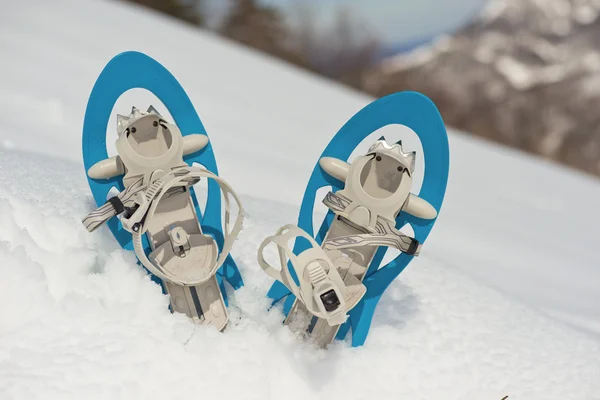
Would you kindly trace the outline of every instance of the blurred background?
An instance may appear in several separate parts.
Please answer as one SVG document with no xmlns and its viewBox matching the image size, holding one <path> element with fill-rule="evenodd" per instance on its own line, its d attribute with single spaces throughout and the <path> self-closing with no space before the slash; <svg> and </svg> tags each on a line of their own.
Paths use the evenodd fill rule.
<svg viewBox="0 0 600 400">
<path fill-rule="evenodd" d="M 600 175 L 600 84 L 600 0 L 373 0 L 369 1 L 351 0 L 113 0 L 134 3 L 184 21 L 199 29 L 206 29 L 300 67 L 330 78 L 355 89 L 376 96 L 404 90 L 416 90 L 434 99 L 448 125 L 489 140 L 527 151 L 594 175 Z"/>
</svg>

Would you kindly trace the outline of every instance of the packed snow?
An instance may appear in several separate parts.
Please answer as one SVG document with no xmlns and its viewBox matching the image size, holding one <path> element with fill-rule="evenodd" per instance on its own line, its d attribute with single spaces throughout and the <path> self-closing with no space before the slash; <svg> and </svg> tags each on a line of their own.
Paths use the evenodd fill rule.
<svg viewBox="0 0 600 400">
<path fill-rule="evenodd" d="M 276 399 L 503 399 L 600 399 L 600 271 L 597 253 L 600 185 L 596 180 L 507 149 L 496 147 L 451 131 L 451 177 L 447 198 L 435 228 L 422 253 L 391 286 L 378 307 L 366 345 L 356 349 L 341 341 L 325 352 L 300 342 L 281 324 L 281 310 L 267 311 L 270 280 L 257 266 L 256 251 L 261 240 L 282 225 L 295 221 L 305 184 L 320 152 L 340 126 L 371 99 L 252 51 L 158 15 L 116 2 L 42 1 L 14 2 L 0 14 L 0 272 L 0 399 L 125 399 L 137 398 Z M 244 276 L 245 287 L 230 294 L 230 323 L 225 333 L 191 323 L 185 316 L 168 313 L 168 299 L 135 262 L 134 255 L 119 248 L 106 227 L 90 235 L 79 220 L 94 207 L 81 161 L 81 128 L 86 101 L 96 77 L 109 59 L 123 50 L 140 50 L 154 57 L 172 71 L 190 95 L 210 135 L 221 173 L 240 194 L 248 216 L 232 252 Z M 157 100 L 140 90 L 125 94 L 114 109 L 124 113 L 134 104 L 141 108 Z M 385 135 L 402 135 L 402 131 L 387 129 Z M 109 142 L 117 137 L 110 125 Z"/>
</svg>

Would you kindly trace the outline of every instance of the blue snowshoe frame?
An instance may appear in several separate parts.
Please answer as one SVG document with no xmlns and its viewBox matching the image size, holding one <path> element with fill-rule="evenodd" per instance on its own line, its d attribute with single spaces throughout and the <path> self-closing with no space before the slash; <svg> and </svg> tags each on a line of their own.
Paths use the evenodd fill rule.
<svg viewBox="0 0 600 400">
<path fill-rule="evenodd" d="M 419 93 L 407 91 L 392 94 L 372 102 L 357 113 L 341 128 L 328 145 L 319 158 L 332 157 L 347 161 L 354 149 L 369 135 L 382 127 L 392 124 L 400 124 L 408 127 L 416 133 L 422 144 L 425 169 L 423 181 L 419 196 L 433 205 L 439 214 L 446 190 L 449 171 L 449 150 L 448 137 L 443 120 L 435 104 L 427 97 Z M 396 258 L 380 268 L 382 260 L 387 249 L 382 247 L 376 252 L 363 281 L 367 289 L 365 296 L 349 313 L 349 320 L 341 326 L 335 339 L 342 340 L 352 328 L 352 337 L 351 342 L 353 347 L 364 345 L 368 333 L 376 306 L 387 287 L 406 267 L 415 257 L 401 252 Z M 297 225 L 313 237 L 321 245 L 335 215 L 329 210 L 316 236 L 313 231 L 313 215 L 316 193 L 320 188 L 331 185 L 333 192 L 343 189 L 344 183 L 330 176 L 322 170 L 317 162 L 308 183 L 302 202 Z M 411 224 L 418 242 L 424 243 L 434 225 L 436 220 L 423 220 L 401 212 L 396 219 L 396 226 L 401 227 L 407 224 Z M 286 316 L 289 312 L 296 298 L 281 282 L 276 280 L 268 293 L 274 304 L 284 300 L 283 309 Z M 293 252 L 297 255 L 308 248 L 307 241 L 296 241 Z"/>
<path fill-rule="evenodd" d="M 113 107 L 120 96 L 128 90 L 137 88 L 146 89 L 160 99 L 167 108 L 183 136 L 194 133 L 208 135 L 191 101 L 182 87 L 173 75 L 164 67 L 154 59 L 140 52 L 130 51 L 118 54 L 107 64 L 96 81 L 89 98 L 84 119 L 82 144 L 83 158 L 86 174 L 95 202 L 99 206 L 105 203 L 109 191 L 113 186 L 120 190 L 124 190 L 121 176 L 105 180 L 96 180 L 88 177 L 87 172 L 92 165 L 108 157 L 106 145 L 106 130 Z M 204 214 L 201 211 L 194 190 L 190 188 L 192 198 L 203 232 L 214 237 L 219 247 L 222 248 L 224 238 L 221 219 L 221 199 L 219 185 L 213 180 L 209 180 L 207 200 Z M 235 290 L 243 286 L 243 280 L 233 259 L 230 254 L 217 273 L 217 278 L 226 306 L 228 303 L 224 283 L 224 278 Z M 200 151 L 184 157 L 184 161 L 190 165 L 199 163 L 218 176 L 218 170 L 210 140 L 208 145 Z M 123 249 L 133 250 L 131 233 L 125 231 L 117 218 L 112 218 L 106 224 Z M 144 248 L 147 254 L 152 250 L 145 235 L 143 239 Z M 161 280 L 153 275 L 153 279 L 164 287 Z"/>
</svg>

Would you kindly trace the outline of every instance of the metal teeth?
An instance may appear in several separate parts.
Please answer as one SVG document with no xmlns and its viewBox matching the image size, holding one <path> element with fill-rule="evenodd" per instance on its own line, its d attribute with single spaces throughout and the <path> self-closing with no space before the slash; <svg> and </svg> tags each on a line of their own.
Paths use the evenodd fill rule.
<svg viewBox="0 0 600 400">
<path fill-rule="evenodd" d="M 130 115 L 126 116 L 117 114 L 117 131 L 120 136 L 124 131 L 125 131 L 127 127 L 140 118 L 151 113 L 156 115 L 161 116 L 155 108 L 151 105 L 146 112 L 142 112 L 134 106 L 132 107 Z"/>
<path fill-rule="evenodd" d="M 147 113 L 152 113 L 158 115 L 160 117 L 162 117 L 162 115 L 157 111 L 153 105 L 150 105 L 148 109 L 147 108 Z"/>
<path fill-rule="evenodd" d="M 414 172 L 416 155 L 416 152 L 404 153 L 402 146 L 402 142 L 401 140 L 392 145 L 387 144 L 386 140 L 378 140 L 369 148 L 369 153 L 376 153 L 387 154 L 396 159 L 412 173 Z"/>
</svg>

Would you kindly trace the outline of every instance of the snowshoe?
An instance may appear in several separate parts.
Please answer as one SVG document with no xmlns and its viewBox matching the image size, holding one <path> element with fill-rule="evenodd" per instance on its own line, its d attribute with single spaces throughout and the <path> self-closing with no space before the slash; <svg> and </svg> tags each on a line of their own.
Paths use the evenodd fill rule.
<svg viewBox="0 0 600 400">
<path fill-rule="evenodd" d="M 171 310 L 186 314 L 195 322 L 213 326 L 222 331 L 227 325 L 226 297 L 223 282 L 223 276 L 236 288 L 243 285 L 238 270 L 229 254 L 234 241 L 241 229 L 244 213 L 240 200 L 231 187 L 217 175 L 216 165 L 207 135 L 188 97 L 172 75 L 154 60 L 140 53 L 128 52 L 115 57 L 106 67 L 98 79 L 88 102 L 83 135 L 83 155 L 89 183 L 98 207 L 82 220 L 84 225 L 90 233 L 106 222 L 114 235 L 123 247 L 134 251 L 140 263 L 159 280 L 170 297 Z M 117 156 L 108 157 L 105 140 L 106 125 L 114 103 L 122 93 L 133 87 L 141 87 L 149 90 L 165 103 L 177 123 L 170 123 L 152 106 L 144 113 L 133 106 L 130 115 L 117 115 Z M 192 188 L 201 179 L 209 179 L 208 198 L 203 216 Z M 221 230 L 221 207 L 219 190 L 223 192 L 225 207 L 225 230 Z M 230 228 L 230 201 L 232 197 L 237 206 L 237 217 Z M 195 161 L 207 168 L 191 166 Z"/>
<path fill-rule="evenodd" d="M 384 97 L 370 104 L 354 116 L 335 136 L 322 154 L 310 178 L 303 200 L 297 227 L 292 225 L 285 226 L 263 241 L 259 249 L 258 262 L 265 272 L 277 280 L 269 292 L 274 304 L 284 301 L 285 323 L 295 332 L 308 337 L 319 346 L 325 347 L 336 339 L 343 339 L 352 328 L 352 346 L 360 346 L 365 341 L 376 305 L 384 291 L 391 282 L 420 251 L 435 222 L 444 197 L 448 177 L 449 161 L 448 139 L 442 119 L 434 104 L 426 96 L 413 92 L 401 92 Z M 367 153 L 348 163 L 348 158 L 359 143 L 377 129 L 390 124 L 400 124 L 411 128 L 421 140 L 425 161 L 425 173 L 419 195 L 410 193 L 417 154 L 405 152 L 401 142 L 388 144 L 383 137 L 372 145 Z M 331 185 L 333 189 L 323 200 L 329 211 L 318 232 L 313 234 L 313 210 L 316 193 L 319 188 Z M 272 242 L 277 246 L 280 266 L 276 269 L 265 261 L 264 250 Z M 379 266 L 388 247 L 398 249 L 401 253 L 385 266 Z M 404 234 L 398 229 L 409 223 L 415 232 L 414 238 Z M 293 250 L 287 245 L 295 238 Z"/>
</svg>

